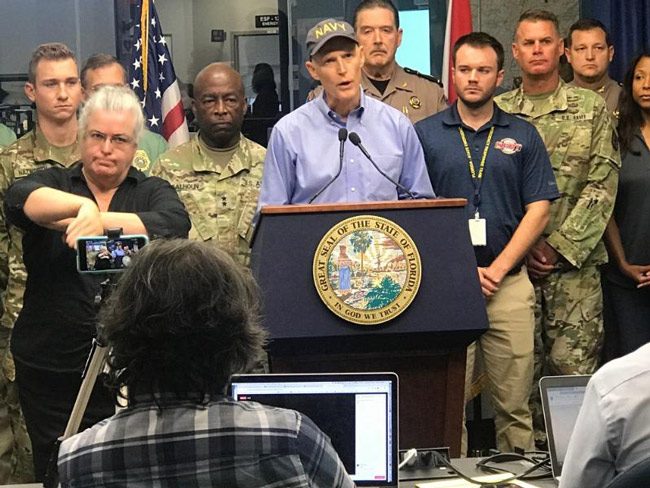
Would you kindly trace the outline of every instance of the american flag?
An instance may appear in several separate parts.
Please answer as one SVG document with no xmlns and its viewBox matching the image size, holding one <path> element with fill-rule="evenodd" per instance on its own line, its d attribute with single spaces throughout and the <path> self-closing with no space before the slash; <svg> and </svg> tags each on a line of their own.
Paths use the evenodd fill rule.
<svg viewBox="0 0 650 488">
<path fill-rule="evenodd" d="M 134 36 L 135 42 L 132 49 L 131 62 L 129 69 L 129 83 L 141 101 L 145 115 L 147 125 L 149 129 L 162 135 L 172 147 L 185 142 L 189 140 L 189 133 L 183 110 L 180 91 L 172 63 L 153 0 L 137 0 L 137 11 L 140 15 L 136 22 Z"/>
</svg>

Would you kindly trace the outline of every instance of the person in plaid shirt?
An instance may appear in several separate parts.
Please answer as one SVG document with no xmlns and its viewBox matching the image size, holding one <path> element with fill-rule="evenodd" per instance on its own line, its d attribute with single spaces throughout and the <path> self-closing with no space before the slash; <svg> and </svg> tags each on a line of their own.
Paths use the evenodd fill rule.
<svg viewBox="0 0 650 488">
<path fill-rule="evenodd" d="M 108 382 L 120 404 L 126 402 L 126 408 L 89 429 L 64 441 L 59 452 L 59 473 L 62 487 L 119 486 L 144 486 L 297 487 L 355 487 L 329 439 L 310 419 L 296 411 L 271 407 L 252 402 L 235 402 L 224 395 L 231 375 L 246 370 L 259 355 L 267 334 L 259 325 L 259 300 L 257 288 L 249 274 L 222 251 L 203 243 L 176 239 L 149 244 L 135 257 L 100 314 L 101 333 L 110 348 Z"/>
</svg>

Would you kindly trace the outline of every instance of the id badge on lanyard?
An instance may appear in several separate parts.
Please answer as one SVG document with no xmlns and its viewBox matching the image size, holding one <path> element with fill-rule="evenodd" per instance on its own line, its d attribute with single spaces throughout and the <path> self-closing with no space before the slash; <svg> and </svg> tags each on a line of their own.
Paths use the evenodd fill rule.
<svg viewBox="0 0 650 488">
<path fill-rule="evenodd" d="M 474 199 L 473 203 L 475 210 L 474 218 L 468 220 L 471 240 L 473 246 L 487 246 L 487 234 L 486 219 L 480 217 L 479 211 L 480 199 L 480 189 L 486 160 L 494 130 L 494 127 L 491 127 L 487 138 L 480 163 L 478 174 L 476 174 L 469 146 L 462 127 L 458 127 L 459 131 L 468 160 L 470 173 L 475 190 Z"/>
<path fill-rule="evenodd" d="M 475 214 L 474 218 L 469 219 L 469 228 L 471 240 L 473 246 L 487 246 L 486 220 L 484 218 L 480 218 L 478 210 Z"/>
</svg>

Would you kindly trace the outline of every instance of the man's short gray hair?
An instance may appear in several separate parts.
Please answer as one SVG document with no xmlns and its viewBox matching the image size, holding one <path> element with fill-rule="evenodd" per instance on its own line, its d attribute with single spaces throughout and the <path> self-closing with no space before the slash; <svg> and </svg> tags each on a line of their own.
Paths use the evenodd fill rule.
<svg viewBox="0 0 650 488">
<path fill-rule="evenodd" d="M 97 110 L 104 110 L 110 112 L 131 112 L 135 120 L 133 138 L 137 142 L 144 129 L 144 116 L 142 111 L 140 102 L 135 94 L 130 88 L 122 86 L 103 86 L 89 97 L 83 106 L 79 118 L 79 132 L 82 138 L 86 134 L 88 119 L 92 113 Z"/>
</svg>

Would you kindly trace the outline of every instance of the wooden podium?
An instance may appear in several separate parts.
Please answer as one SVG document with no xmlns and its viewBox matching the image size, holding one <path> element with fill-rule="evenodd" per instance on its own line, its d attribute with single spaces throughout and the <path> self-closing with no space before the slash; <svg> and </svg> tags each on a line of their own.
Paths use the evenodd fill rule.
<svg viewBox="0 0 650 488">
<path fill-rule="evenodd" d="M 488 323 L 484 300 L 479 285 L 474 252 L 470 240 L 463 199 L 438 199 L 364 203 L 269 206 L 263 208 L 253 241 L 252 268 L 263 292 L 263 323 L 270 332 L 269 358 L 272 372 L 303 372 L 392 371 L 398 374 L 400 381 L 400 448 L 449 446 L 451 457 L 459 457 L 464 399 L 465 351 L 467 346 L 487 329 Z M 323 236 L 341 221 L 360 214 L 387 219 L 399 225 L 417 245 L 421 261 L 421 280 L 418 292 L 408 308 L 398 316 L 380 325 L 359 325 L 340 318 L 325 305 L 318 294 L 312 273 L 314 256 Z"/>
</svg>

